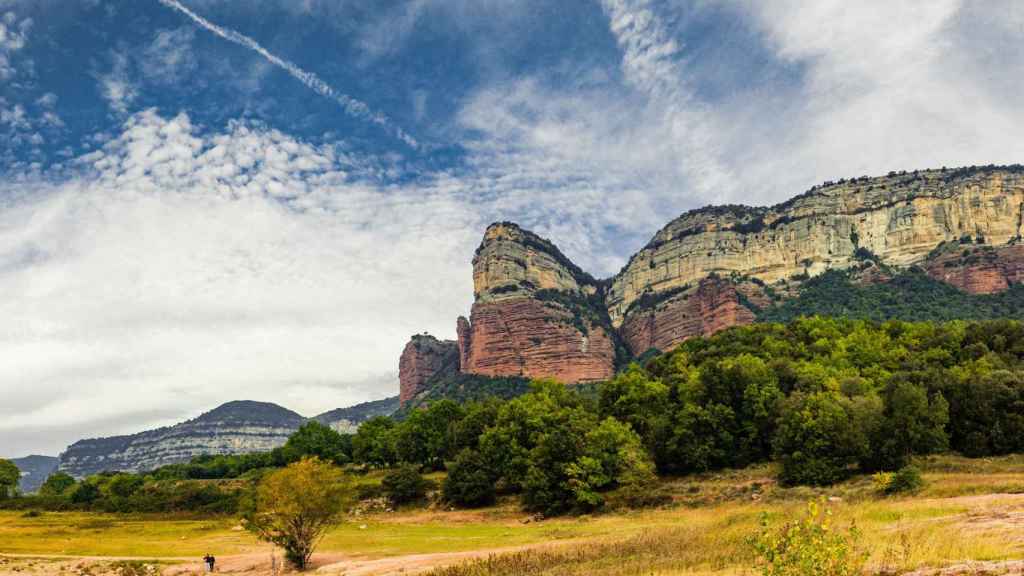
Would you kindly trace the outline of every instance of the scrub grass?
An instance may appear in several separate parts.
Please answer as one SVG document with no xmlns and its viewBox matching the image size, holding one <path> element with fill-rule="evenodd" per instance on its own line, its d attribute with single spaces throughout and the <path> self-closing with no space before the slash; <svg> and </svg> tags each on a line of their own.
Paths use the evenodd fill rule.
<svg viewBox="0 0 1024 576">
<path fill-rule="evenodd" d="M 435 576 L 519 575 L 754 574 L 755 557 L 747 539 L 759 530 L 762 515 L 775 525 L 799 516 L 808 500 L 824 498 L 838 526 L 857 525 L 874 573 L 889 573 L 962 562 L 1024 558 L 1024 456 L 973 460 L 943 455 L 914 462 L 922 470 L 926 486 L 916 494 L 887 497 L 880 495 L 869 477 L 862 476 L 828 489 L 788 488 L 776 484 L 772 465 L 664 480 L 661 488 L 674 502 L 666 509 L 612 512 L 590 516 L 557 518 L 538 521 L 519 511 L 515 498 L 505 498 L 494 507 L 469 511 L 415 508 L 356 516 L 328 534 L 317 551 L 367 559 L 440 552 L 485 551 L 490 557 L 433 572 Z M 267 548 L 238 526 L 237 518 L 157 515 L 120 515 L 72 512 L 27 516 L 22 512 L 0 512 L 0 553 L 193 560 L 208 552 L 221 556 L 265 552 Z M 361 480 L 372 483 L 378 473 Z"/>
</svg>

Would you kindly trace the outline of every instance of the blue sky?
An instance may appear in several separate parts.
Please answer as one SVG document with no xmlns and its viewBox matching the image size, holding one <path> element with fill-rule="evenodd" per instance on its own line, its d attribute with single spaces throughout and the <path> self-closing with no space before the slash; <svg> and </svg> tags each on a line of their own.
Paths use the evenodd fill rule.
<svg viewBox="0 0 1024 576">
<path fill-rule="evenodd" d="M 749 0 L 250 0 L 0 0 L 0 294 L 0 396 L 0 456 L 56 451 L 79 437 L 129 432 L 190 417 L 223 401 L 245 398 L 278 402 L 308 415 L 397 392 L 397 357 L 409 334 L 423 331 L 454 338 L 455 317 L 468 312 L 472 297 L 470 257 L 487 222 L 512 219 L 552 239 L 579 264 L 601 277 L 613 274 L 660 226 L 687 209 L 714 203 L 771 204 L 824 180 L 918 168 L 1022 161 L 1024 112 L 1018 104 L 1024 81 L 1024 6 L 1012 0 L 843 1 Z"/>
</svg>

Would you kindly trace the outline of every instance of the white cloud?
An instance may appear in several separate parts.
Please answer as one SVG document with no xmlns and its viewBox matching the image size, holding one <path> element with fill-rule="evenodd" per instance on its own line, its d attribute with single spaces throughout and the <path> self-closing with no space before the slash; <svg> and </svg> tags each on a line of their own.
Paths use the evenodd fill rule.
<svg viewBox="0 0 1024 576">
<path fill-rule="evenodd" d="M 46 422 L 79 423 L 95 431 L 95 424 L 124 412 L 192 413 L 230 399 L 249 398 L 276 401 L 307 414 L 397 393 L 396 360 L 409 334 L 425 330 L 453 337 L 455 315 L 467 309 L 472 296 L 469 258 L 479 237 L 481 221 L 449 188 L 433 187 L 401 189 L 354 180 L 350 173 L 373 173 L 373 166 L 328 147 L 314 146 L 259 126 L 237 123 L 223 133 L 198 134 L 186 114 L 167 119 L 149 111 L 130 116 L 121 135 L 78 162 L 84 173 L 61 184 L 21 183 L 19 199 L 0 210 L 0 288 L 7 296 L 0 304 L 0 347 L 5 351 L 0 380 L 12 401 L 0 405 L 0 436 Z M 159 422 L 143 418 L 102 432 L 126 432 Z M 75 439 L 64 432 L 44 447 L 51 451 Z"/>
<path fill-rule="evenodd" d="M 124 52 L 116 51 L 111 53 L 111 68 L 108 72 L 100 74 L 98 78 L 100 94 L 106 100 L 113 111 L 122 116 L 128 114 L 131 103 L 138 97 L 138 90 L 129 77 L 129 58 Z"/>
<path fill-rule="evenodd" d="M 175 84 L 187 79 L 192 72 L 196 69 L 197 61 L 192 48 L 195 33 L 193 28 L 187 28 L 183 27 L 175 30 L 162 30 L 157 32 L 151 44 L 142 51 L 140 61 L 140 68 L 148 80 L 161 84 Z"/>
<path fill-rule="evenodd" d="M 33 25 L 33 21 L 30 17 L 19 20 L 17 15 L 12 11 L 7 11 L 0 16 L 0 82 L 7 81 L 15 75 L 16 70 L 11 60 L 13 54 L 23 49 L 27 42 L 28 33 Z"/>
</svg>

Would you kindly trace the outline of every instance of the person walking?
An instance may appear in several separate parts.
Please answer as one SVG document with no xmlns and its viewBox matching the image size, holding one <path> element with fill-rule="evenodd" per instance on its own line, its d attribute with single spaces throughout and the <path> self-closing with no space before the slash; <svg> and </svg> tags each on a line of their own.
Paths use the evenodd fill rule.
<svg viewBox="0 0 1024 576">
<path fill-rule="evenodd" d="M 205 563 L 207 568 L 207 572 L 213 573 L 215 566 L 215 557 L 210 554 L 206 554 L 203 559 Z"/>
</svg>

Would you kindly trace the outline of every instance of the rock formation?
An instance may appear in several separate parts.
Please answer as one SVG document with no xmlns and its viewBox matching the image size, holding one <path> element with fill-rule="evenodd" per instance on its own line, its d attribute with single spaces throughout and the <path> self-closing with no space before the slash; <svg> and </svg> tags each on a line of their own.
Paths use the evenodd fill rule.
<svg viewBox="0 0 1024 576">
<path fill-rule="evenodd" d="M 406 403 L 419 393 L 430 378 L 447 367 L 457 368 L 459 364 L 459 351 L 456 341 L 441 341 L 427 334 L 413 336 L 404 349 L 399 362 L 400 402 Z"/>
<path fill-rule="evenodd" d="M 10 459 L 21 472 L 21 476 L 18 487 L 20 492 L 24 494 L 34 493 L 40 488 L 45 481 L 57 468 L 59 463 L 59 459 L 51 456 L 33 455 L 27 457 Z"/>
<path fill-rule="evenodd" d="M 670 222 L 613 277 L 599 282 L 571 262 L 550 242 L 509 222 L 490 225 L 472 261 L 475 299 L 469 318 L 458 318 L 457 368 L 465 375 L 551 377 L 571 384 L 608 378 L 623 361 L 653 348 L 664 352 L 688 338 L 755 321 L 754 309 L 762 309 L 796 294 L 802 281 L 831 269 L 857 269 L 856 283 L 889 282 L 892 270 L 919 265 L 932 277 L 975 295 L 998 292 L 1024 280 L 1024 245 L 1021 241 L 1024 198 L 1024 166 L 917 171 L 828 182 L 784 203 L 770 207 L 724 206 L 690 211 Z M 408 347 L 402 357 L 404 401 L 407 378 L 412 395 L 422 390 L 436 361 L 427 361 Z"/>
</svg>

